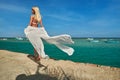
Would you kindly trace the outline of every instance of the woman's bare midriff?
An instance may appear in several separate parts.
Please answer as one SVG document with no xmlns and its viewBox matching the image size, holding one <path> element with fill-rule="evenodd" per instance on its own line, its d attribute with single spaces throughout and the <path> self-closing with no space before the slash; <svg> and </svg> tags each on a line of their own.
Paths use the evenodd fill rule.
<svg viewBox="0 0 120 80">
<path fill-rule="evenodd" d="M 38 24 L 31 24 L 32 27 L 38 27 Z"/>
</svg>

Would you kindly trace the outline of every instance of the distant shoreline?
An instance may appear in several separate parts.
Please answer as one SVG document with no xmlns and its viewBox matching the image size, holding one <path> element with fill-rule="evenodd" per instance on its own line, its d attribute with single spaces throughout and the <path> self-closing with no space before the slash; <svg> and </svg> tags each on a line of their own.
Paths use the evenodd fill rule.
<svg viewBox="0 0 120 80">
<path fill-rule="evenodd" d="M 72 39 L 85 39 L 89 38 L 100 39 L 120 39 L 120 37 L 72 37 Z M 5 38 L 12 39 L 13 38 L 17 38 L 15 37 L 0 37 L 0 39 Z M 19 37 L 22 38 L 27 38 L 25 37 Z"/>
</svg>

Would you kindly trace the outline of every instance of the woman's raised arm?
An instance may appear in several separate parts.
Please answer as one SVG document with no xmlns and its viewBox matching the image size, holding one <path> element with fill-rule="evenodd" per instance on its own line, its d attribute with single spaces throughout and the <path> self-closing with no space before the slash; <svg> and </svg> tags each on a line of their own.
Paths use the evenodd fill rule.
<svg viewBox="0 0 120 80">
<path fill-rule="evenodd" d="M 42 18 L 40 21 L 40 27 L 44 27 L 42 23 Z"/>
<path fill-rule="evenodd" d="M 32 17 L 31 15 L 29 25 L 30 27 L 32 24 L 33 15 Z"/>
</svg>

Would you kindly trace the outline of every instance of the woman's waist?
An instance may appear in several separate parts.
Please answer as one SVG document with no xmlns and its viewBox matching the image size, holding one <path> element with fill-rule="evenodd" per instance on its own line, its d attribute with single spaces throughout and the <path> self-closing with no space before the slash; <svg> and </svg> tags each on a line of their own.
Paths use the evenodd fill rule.
<svg viewBox="0 0 120 80">
<path fill-rule="evenodd" d="M 32 29 L 44 29 L 44 27 L 40 27 L 32 26 L 28 25 L 30 26 L 27 26 L 27 28 Z"/>
<path fill-rule="evenodd" d="M 41 27 L 37 28 L 39 27 L 28 26 L 25 30 L 28 32 L 33 32 L 42 33 L 46 33 L 45 29 L 43 28 L 45 27 Z"/>
</svg>

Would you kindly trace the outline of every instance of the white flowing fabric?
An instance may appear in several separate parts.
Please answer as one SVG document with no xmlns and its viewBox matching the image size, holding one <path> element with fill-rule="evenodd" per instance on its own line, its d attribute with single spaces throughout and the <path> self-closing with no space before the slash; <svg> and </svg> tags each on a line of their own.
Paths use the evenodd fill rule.
<svg viewBox="0 0 120 80">
<path fill-rule="evenodd" d="M 44 28 L 45 27 L 35 28 L 37 27 L 27 26 L 29 27 L 25 28 L 24 33 L 25 31 L 26 36 L 29 40 L 38 53 L 42 58 L 45 58 L 49 56 L 45 54 L 44 50 L 44 46 L 42 40 L 43 39 L 47 41 L 48 43 L 56 45 L 58 48 L 68 54 L 69 56 L 73 54 L 74 50 L 73 48 L 63 45 L 66 44 L 70 44 L 74 43 L 71 38 L 70 35 L 65 34 L 63 35 L 55 36 L 51 37 L 49 36 Z"/>
</svg>

